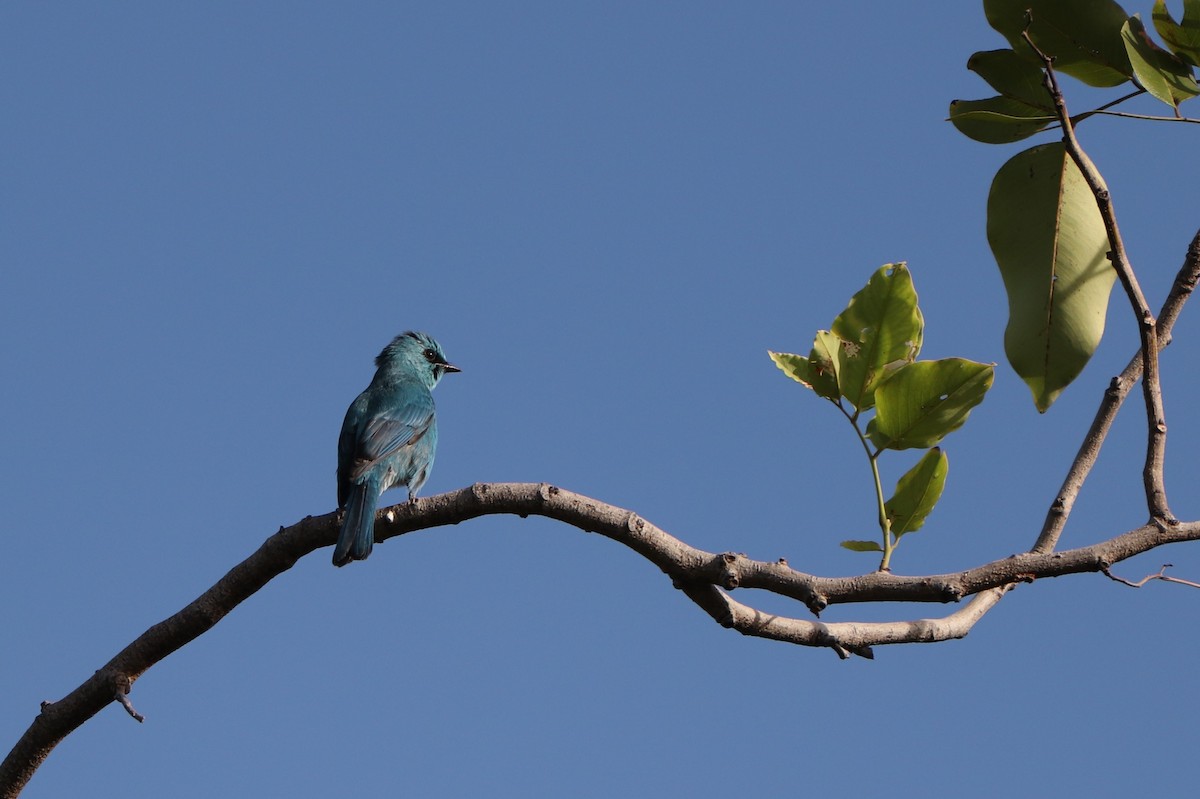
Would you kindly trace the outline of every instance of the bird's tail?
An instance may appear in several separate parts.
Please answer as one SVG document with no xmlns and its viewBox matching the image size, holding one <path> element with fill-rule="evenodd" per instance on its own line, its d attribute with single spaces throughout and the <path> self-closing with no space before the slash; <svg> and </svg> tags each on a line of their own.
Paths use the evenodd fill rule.
<svg viewBox="0 0 1200 799">
<path fill-rule="evenodd" d="M 371 554 L 374 536 L 374 522 L 379 490 L 374 481 L 368 479 L 350 489 L 342 525 L 332 560 L 333 564 L 340 567 L 353 560 L 364 560 Z"/>
</svg>

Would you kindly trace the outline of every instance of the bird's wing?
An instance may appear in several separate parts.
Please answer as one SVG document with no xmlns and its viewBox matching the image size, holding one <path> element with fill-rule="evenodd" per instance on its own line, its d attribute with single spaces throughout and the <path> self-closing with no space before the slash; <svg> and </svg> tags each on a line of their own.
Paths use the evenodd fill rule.
<svg viewBox="0 0 1200 799">
<path fill-rule="evenodd" d="M 434 421 L 434 408 L 431 396 L 426 392 L 407 398 L 401 403 L 388 403 L 374 411 L 358 430 L 351 479 L 355 480 L 380 461 L 387 458 L 407 446 L 413 445 L 427 434 Z"/>
</svg>

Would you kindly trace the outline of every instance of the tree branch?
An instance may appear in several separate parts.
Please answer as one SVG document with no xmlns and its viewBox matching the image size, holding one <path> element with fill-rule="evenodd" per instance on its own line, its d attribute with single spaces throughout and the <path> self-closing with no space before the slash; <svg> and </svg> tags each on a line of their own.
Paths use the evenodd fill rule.
<svg viewBox="0 0 1200 799">
<path fill-rule="evenodd" d="M 1140 348 L 1121 373 L 1111 381 L 1090 427 L 1055 499 L 1047 513 L 1042 530 L 1031 551 L 1037 553 L 1049 552 L 1055 548 L 1080 490 L 1097 459 L 1103 443 L 1116 416 L 1130 389 L 1141 378 L 1143 367 L 1142 352 Z M 1200 279 L 1200 230 L 1191 241 L 1183 262 L 1159 314 L 1155 339 L 1160 350 L 1170 343 L 1173 326 Z"/>
<path fill-rule="evenodd" d="M 674 584 L 717 622 L 742 633 L 800 645 L 829 647 L 843 657 L 853 654 L 872 657 L 871 645 L 912 642 L 933 642 L 962 637 L 1017 582 L 1087 571 L 1107 571 L 1112 564 L 1164 544 L 1200 538 L 1200 522 L 1184 523 L 1162 530 L 1150 524 L 1095 545 L 1051 554 L 1074 501 L 1127 392 L 1141 374 L 1143 359 L 1138 354 L 1109 388 L 1032 552 L 953 574 L 916 577 L 879 573 L 843 578 L 820 578 L 790 569 L 785 561 L 760 562 L 732 553 L 718 555 L 695 549 L 627 511 L 544 484 L 485 484 L 383 510 L 376 527 L 377 540 L 491 514 L 543 515 L 616 540 L 640 553 L 673 578 Z M 213 627 L 221 618 L 307 554 L 337 540 L 338 514 L 307 518 L 267 539 L 259 549 L 181 611 L 148 629 L 60 702 L 42 702 L 41 712 L 0 765 L 0 799 L 15 797 L 58 743 L 111 702 L 118 701 L 136 720 L 143 720 L 127 698 L 133 682 L 155 664 Z M 760 589 L 799 600 L 815 615 L 830 604 L 881 601 L 953 602 L 974 594 L 968 605 L 944 618 L 880 623 L 822 623 L 767 614 L 734 600 L 725 592 L 739 587 Z M 1200 278 L 1200 235 L 1198 231 L 1158 317 L 1157 346 L 1169 344 L 1171 328 Z"/>
<path fill-rule="evenodd" d="M 1148 524 L 1092 546 L 1058 552 L 1015 555 L 958 573 L 913 577 L 880 572 L 853 577 L 825 578 L 794 571 L 784 561 L 762 562 L 734 553 L 715 554 L 694 548 L 629 511 L 545 483 L 482 484 L 384 509 L 376 519 L 376 541 L 494 514 L 538 515 L 558 520 L 581 530 L 601 534 L 638 552 L 665 572 L 679 588 L 719 623 L 745 634 L 809 646 L 830 647 L 843 658 L 852 652 L 870 658 L 872 645 L 939 641 L 962 636 L 1014 583 L 1081 572 L 1099 572 L 1129 557 L 1169 543 L 1200 539 L 1200 522 L 1179 523 L 1167 529 Z M 306 519 L 269 537 L 258 549 L 177 614 L 155 624 L 62 700 L 42 703 L 42 710 L 0 766 L 0 797 L 15 797 L 52 750 L 65 737 L 114 700 L 132 708 L 125 698 L 136 679 L 152 666 L 213 627 L 235 607 L 310 552 L 336 543 L 340 515 L 332 513 Z M 834 603 L 882 601 L 952 602 L 973 594 L 972 602 L 944 619 L 866 623 L 821 623 L 764 613 L 732 599 L 726 592 L 738 588 L 756 588 L 802 601 L 814 614 Z"/>
<path fill-rule="evenodd" d="M 1108 569 L 1104 569 L 1103 573 L 1111 579 L 1127 586 L 1134 588 L 1141 588 L 1147 583 L 1154 580 L 1176 583 L 1195 588 L 1200 588 L 1200 583 L 1169 576 L 1165 574 L 1166 569 L 1171 567 L 1173 564 L 1164 564 L 1158 572 L 1147 576 L 1136 582 L 1131 581 L 1120 577 L 1114 574 Z"/>
<path fill-rule="evenodd" d="M 1140 287 L 1122 240 L 1110 194 L 1099 173 L 1079 143 L 1053 68 L 1054 59 L 1035 45 L 1026 29 L 1022 34 L 1023 39 L 1043 63 L 1045 86 L 1053 101 L 1063 135 L 1064 145 L 1095 198 L 1108 237 L 1110 249 L 1108 255 L 1138 320 L 1148 433 L 1143 479 L 1150 519 L 1166 524 L 1174 523 L 1167 501 L 1163 472 L 1167 428 L 1162 400 L 1158 364 L 1157 325 L 1153 314 Z"/>
</svg>

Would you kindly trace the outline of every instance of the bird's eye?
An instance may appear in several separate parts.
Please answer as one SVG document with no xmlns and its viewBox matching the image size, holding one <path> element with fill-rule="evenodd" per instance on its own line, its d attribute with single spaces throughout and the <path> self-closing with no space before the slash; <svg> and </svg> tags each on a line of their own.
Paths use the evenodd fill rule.
<svg viewBox="0 0 1200 799">
<path fill-rule="evenodd" d="M 431 363 L 435 362 L 437 359 L 437 354 L 432 348 L 426 348 L 423 353 L 424 357 Z"/>
</svg>

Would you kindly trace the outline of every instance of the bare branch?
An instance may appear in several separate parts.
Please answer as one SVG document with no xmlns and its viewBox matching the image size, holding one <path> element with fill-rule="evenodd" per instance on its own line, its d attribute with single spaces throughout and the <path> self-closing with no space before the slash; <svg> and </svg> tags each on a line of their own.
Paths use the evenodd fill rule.
<svg viewBox="0 0 1200 799">
<path fill-rule="evenodd" d="M 114 699 L 121 704 L 131 717 L 140 723 L 145 721 L 144 717 L 136 711 L 126 693 L 118 692 Z"/>
<path fill-rule="evenodd" d="M 629 511 L 548 484 L 482 484 L 384 509 L 376 520 L 376 541 L 493 514 L 539 515 L 606 536 L 638 552 L 671 577 L 673 583 L 722 625 L 746 634 L 808 646 L 830 647 L 843 658 L 852 652 L 869 658 L 872 645 L 940 641 L 962 636 L 1014 583 L 1074 573 L 1101 571 L 1129 557 L 1169 543 L 1200 539 L 1200 521 L 1167 526 L 1145 525 L 1089 547 L 1058 552 L 1016 555 L 958 573 L 915 577 L 879 572 L 854 577 L 822 578 L 795 571 L 782 562 L 761 562 L 733 553 L 715 554 L 696 549 Z M 308 518 L 269 537 L 260 548 L 176 614 L 149 628 L 80 686 L 58 702 L 47 702 L 0 767 L 0 797 L 15 797 L 53 748 L 65 737 L 114 700 L 121 701 L 137 678 L 152 666 L 214 626 L 235 607 L 310 552 L 334 544 L 339 530 L 337 513 Z M 760 589 L 799 600 L 815 613 L 834 603 L 881 601 L 953 602 L 973 594 L 972 602 L 943 619 L 868 623 L 822 623 L 767 614 L 735 601 L 726 592 L 740 587 Z"/>
<path fill-rule="evenodd" d="M 715 586 L 705 585 L 684 589 L 690 598 L 707 611 L 721 625 L 750 636 L 762 637 L 799 645 L 831 648 L 843 659 L 853 654 L 874 659 L 872 645 L 921 642 L 930 643 L 965 637 L 976 622 L 986 614 L 1013 585 L 991 588 L 977 595 L 961 609 L 943 618 L 871 623 L 850 622 L 828 623 L 791 618 L 766 613 L 738 602 Z"/>
<path fill-rule="evenodd" d="M 830 647 L 842 657 L 855 654 L 870 658 L 873 644 L 931 642 L 961 637 L 1017 582 L 1089 571 L 1106 571 L 1112 564 L 1167 543 L 1200 539 L 1200 521 L 1167 527 L 1147 525 L 1091 547 L 1051 553 L 1080 486 L 1127 391 L 1141 373 L 1142 358 L 1135 358 L 1110 388 L 1034 551 L 953 574 L 913 577 L 882 573 L 843 578 L 821 578 L 795 571 L 784 562 L 761 562 L 731 553 L 718 555 L 693 548 L 630 512 L 544 484 L 479 484 L 467 489 L 383 510 L 376 526 L 377 540 L 490 514 L 543 515 L 613 539 L 634 549 L 667 573 L 686 594 L 719 623 L 746 634 L 802 645 Z M 43 702 L 40 712 L 0 766 L 0 799 L 17 795 L 57 744 L 113 700 L 119 702 L 138 721 L 144 720 L 127 698 L 133 682 L 150 667 L 213 627 L 224 615 L 313 550 L 333 544 L 339 531 L 336 513 L 306 519 L 269 537 L 259 549 L 181 611 L 148 629 L 85 682 L 58 702 Z M 870 623 L 821 623 L 766 614 L 732 599 L 725 591 L 740 587 L 761 589 L 798 600 L 816 615 L 830 604 L 879 601 L 955 602 L 974 594 L 970 604 L 942 619 Z M 1158 319 L 1159 346 L 1169 343 L 1171 327 L 1200 278 L 1200 235 L 1198 231 Z"/>
<path fill-rule="evenodd" d="M 1052 97 L 1063 135 L 1064 147 L 1078 167 L 1094 196 L 1106 230 L 1110 247 L 1109 257 L 1137 318 L 1141 349 L 1143 377 L 1142 383 L 1147 415 L 1147 451 L 1143 474 L 1147 505 L 1151 518 L 1166 523 L 1174 522 L 1167 503 L 1163 470 L 1167 429 L 1162 401 L 1159 375 L 1156 321 L 1140 287 L 1124 246 L 1110 195 L 1099 173 L 1079 144 L 1053 69 L 1053 59 L 1035 46 L 1027 31 L 1022 32 L 1022 38 L 1043 62 L 1045 86 Z"/>
<path fill-rule="evenodd" d="M 1140 588 L 1150 581 L 1157 580 L 1185 585 L 1191 587 L 1200 588 L 1200 583 L 1173 577 L 1165 575 L 1165 570 L 1173 565 L 1168 563 L 1163 565 L 1159 572 L 1147 576 L 1136 582 L 1130 581 L 1115 575 L 1108 568 L 1102 569 L 1103 573 L 1111 579 L 1127 586 L 1134 588 Z"/>
<path fill-rule="evenodd" d="M 1100 115 L 1142 120 L 1150 121 L 1173 122 L 1196 124 L 1200 124 L 1200 119 L 1181 117 L 1170 117 L 1154 115 L 1148 115 L 1125 112 L 1117 112 L 1097 109 L 1080 115 L 1075 118 L 1076 122 L 1089 115 Z"/>
<path fill-rule="evenodd" d="M 1037 553 L 1051 552 L 1056 545 L 1083 484 L 1095 463 L 1113 422 L 1131 387 L 1140 379 L 1143 369 L 1142 352 L 1140 348 L 1119 376 L 1114 377 L 1106 391 L 1090 427 L 1055 499 L 1047 513 L 1042 530 L 1031 551 Z M 1190 244 L 1181 267 L 1159 314 L 1155 339 L 1159 350 L 1170 344 L 1172 329 L 1185 303 L 1193 292 L 1200 277 L 1200 230 Z"/>
</svg>

